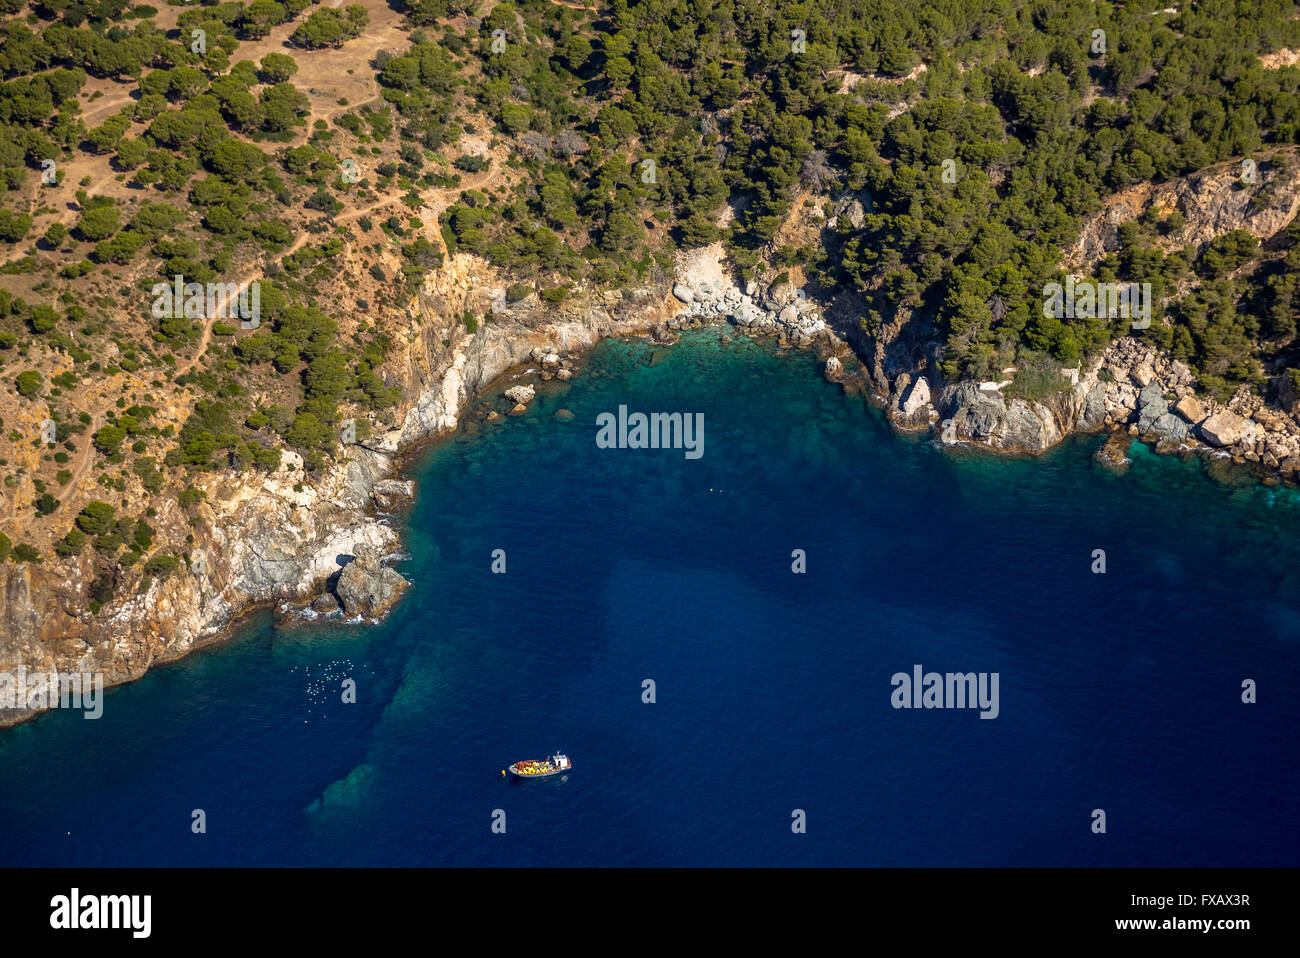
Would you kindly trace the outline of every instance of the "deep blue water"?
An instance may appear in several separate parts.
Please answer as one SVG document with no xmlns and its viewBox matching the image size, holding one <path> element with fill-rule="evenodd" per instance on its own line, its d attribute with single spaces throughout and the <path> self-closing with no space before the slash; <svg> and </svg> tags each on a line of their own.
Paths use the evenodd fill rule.
<svg viewBox="0 0 1300 958">
<path fill-rule="evenodd" d="M 867 404 L 822 381 L 814 358 L 704 331 L 658 357 L 642 343 L 604 342 L 573 382 L 545 384 L 528 415 L 439 443 L 418 464 L 419 499 L 405 523 L 410 559 L 397 565 L 414 586 L 384 624 L 277 627 L 261 614 L 232 640 L 108 692 L 102 720 L 60 711 L 0 735 L 0 865 L 623 865 L 1300 865 L 1296 687 L 1300 672 L 1300 497 L 1293 491 L 1211 481 L 1199 463 L 1156 456 L 1135 445 L 1132 471 L 1116 478 L 1091 463 L 1097 439 L 1073 441 L 1037 460 L 1006 460 L 893 435 Z M 675 450 L 598 450 L 595 417 L 618 408 L 704 413 L 705 455 L 694 462 Z M 927 670 L 1000 673 L 999 717 L 981 721 L 976 710 L 892 709 L 890 677 L 919 663 Z M 561 747 L 576 765 L 567 779 L 508 784 L 501 769 Z M 341 680 L 356 679 L 358 703 L 341 704 Z M 1258 682 L 1258 704 L 1240 702 L 1244 678 Z M 492 550 L 506 550 L 507 574 L 490 573 Z M 207 834 L 191 834 L 191 810 L 206 811 Z M 806 550 L 807 573 L 791 573 L 792 549 Z M 1090 572 L 1096 548 L 1106 550 L 1107 574 Z M 805 810 L 807 834 L 791 832 L 793 809 Z M 1095 808 L 1107 813 L 1106 835 L 1091 832 Z M 493 809 L 505 810 L 506 834 L 492 833 Z M 656 682 L 656 703 L 642 703 L 643 679 Z"/>
</svg>

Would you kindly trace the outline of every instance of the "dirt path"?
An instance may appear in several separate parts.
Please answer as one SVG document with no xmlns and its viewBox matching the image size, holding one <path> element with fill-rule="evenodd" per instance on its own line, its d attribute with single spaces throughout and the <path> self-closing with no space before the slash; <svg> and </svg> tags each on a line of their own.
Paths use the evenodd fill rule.
<svg viewBox="0 0 1300 958">
<path fill-rule="evenodd" d="M 433 215 L 433 223 L 424 225 L 433 230 L 445 256 L 446 251 L 438 229 L 438 219 L 463 190 L 480 188 L 505 182 L 508 177 L 497 171 L 503 167 L 500 157 L 494 156 L 492 166 L 487 170 L 463 177 L 461 184 L 455 187 L 437 189 L 437 198 L 425 203 L 424 208 Z M 189 372 L 201 361 L 211 341 L 213 326 L 221 314 L 227 312 L 228 298 L 220 302 L 212 314 L 206 318 L 197 349 L 193 357 L 177 366 L 173 379 Z M 405 193 L 395 190 L 363 207 L 352 209 L 334 218 L 331 222 L 338 224 L 353 221 L 384 207 L 400 202 Z M 282 260 L 296 252 L 316 235 L 303 230 L 297 238 L 278 258 Z M 240 285 L 252 282 L 265 273 L 263 268 L 245 275 L 236 281 Z"/>
<path fill-rule="evenodd" d="M 96 411 L 92 416 L 92 421 L 85 434 L 86 440 L 78 451 L 72 467 L 72 478 L 66 487 L 75 491 L 93 462 L 94 446 L 91 437 L 102 426 L 103 420 L 102 413 Z"/>
<path fill-rule="evenodd" d="M 197 349 L 193 357 L 177 366 L 173 378 L 184 375 L 191 371 L 203 357 L 210 343 L 214 324 L 224 314 L 229 314 L 228 308 L 230 296 L 223 297 L 211 314 L 206 318 Z M 382 198 L 366 206 L 349 211 L 333 220 L 335 224 L 356 219 L 379 208 L 400 200 L 402 194 L 394 194 Z M 303 230 L 298 237 L 278 258 L 282 259 L 291 255 L 300 249 L 315 235 Z M 245 275 L 234 282 L 241 286 L 254 281 L 265 273 L 263 268 Z"/>
</svg>

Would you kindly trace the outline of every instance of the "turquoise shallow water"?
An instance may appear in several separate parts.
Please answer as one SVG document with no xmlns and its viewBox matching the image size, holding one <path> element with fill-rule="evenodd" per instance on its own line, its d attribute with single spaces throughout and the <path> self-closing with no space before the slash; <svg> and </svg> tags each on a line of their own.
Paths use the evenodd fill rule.
<svg viewBox="0 0 1300 958">
<path fill-rule="evenodd" d="M 893 434 L 869 406 L 821 380 L 815 358 L 704 330 L 659 356 L 645 343 L 603 342 L 579 379 L 543 385 L 528 415 L 438 443 L 417 464 L 418 500 L 404 527 L 410 558 L 397 566 L 414 586 L 383 625 L 276 626 L 259 614 L 233 640 L 109 692 L 101 721 L 59 712 L 0 735 L 0 864 L 553 864 L 1210 865 L 1297 864 L 1296 678 L 1300 678 L 1300 497 L 1292 490 L 1211 482 L 1201 466 L 1135 449 L 1130 474 L 1117 478 L 1092 464 L 1097 439 L 1073 440 L 1038 460 L 1005 460 Z M 597 449 L 595 416 L 618 409 L 704 413 L 704 457 L 687 461 L 679 450 Z M 982 721 L 975 710 L 892 708 L 892 674 L 927 670 L 999 673 L 999 717 Z M 567 779 L 509 785 L 500 769 L 561 747 L 576 765 Z M 1258 705 L 1240 702 L 1244 678 L 1259 682 Z M 506 550 L 507 574 L 490 573 L 492 550 Z M 356 680 L 358 703 L 341 704 L 343 679 Z M 191 834 L 192 810 L 206 812 L 207 834 Z M 791 573 L 792 550 L 805 550 L 807 573 Z M 1107 574 L 1090 572 L 1096 548 L 1106 550 Z M 1107 834 L 1090 831 L 1096 808 L 1107 812 Z M 805 812 L 807 834 L 791 832 L 794 810 Z M 656 703 L 642 703 L 643 680 L 655 681 Z M 491 831 L 496 809 L 505 812 L 506 834 Z"/>
</svg>

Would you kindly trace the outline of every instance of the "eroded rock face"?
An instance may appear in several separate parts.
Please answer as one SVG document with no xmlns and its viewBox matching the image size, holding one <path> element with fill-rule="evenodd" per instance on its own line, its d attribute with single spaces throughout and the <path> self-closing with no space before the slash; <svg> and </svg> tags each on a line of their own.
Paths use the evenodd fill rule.
<svg viewBox="0 0 1300 958">
<path fill-rule="evenodd" d="M 413 499 L 414 494 L 414 482 L 409 480 L 385 479 L 375 483 L 371 493 L 373 499 L 377 506 L 384 509 L 391 509 L 401 501 Z"/>
<path fill-rule="evenodd" d="M 905 416 L 911 416 L 930 404 L 931 394 L 927 379 L 923 376 L 918 376 L 909 389 L 906 396 L 901 405 L 900 410 Z"/>
<path fill-rule="evenodd" d="M 957 435 L 961 438 L 983 439 L 989 437 L 1007 413 L 1007 405 L 1001 392 L 980 390 L 974 382 L 963 382 L 951 387 L 947 404 L 948 414 L 954 423 Z"/>
<path fill-rule="evenodd" d="M 1060 440 L 1062 434 L 1050 410 L 1040 403 L 1030 403 L 1018 398 L 1012 400 L 1007 409 L 1007 415 L 991 434 L 991 444 L 998 448 L 1013 451 L 1022 450 L 1036 452 L 1045 450 Z"/>
<path fill-rule="evenodd" d="M 1091 385 L 1085 395 L 1084 408 L 1079 417 L 1077 427 L 1083 431 L 1092 431 L 1101 427 L 1107 414 L 1106 401 L 1106 389 L 1104 384 L 1098 382 Z"/>
<path fill-rule="evenodd" d="M 369 545 L 358 548 L 352 562 L 345 564 L 339 575 L 335 590 L 346 615 L 373 618 L 381 616 L 395 603 L 409 584 L 401 575 L 391 568 L 382 565 L 380 552 Z"/>
<path fill-rule="evenodd" d="M 451 431 L 472 399 L 511 369 L 533 360 L 565 380 L 572 371 L 546 359 L 585 350 L 606 336 L 636 335 L 665 320 L 666 287 L 577 296 L 557 307 L 529 301 L 508 305 L 470 336 L 459 319 L 468 310 L 487 312 L 492 291 L 502 289 L 501 278 L 485 260 L 459 253 L 427 277 L 417 308 L 408 311 L 409 341 L 383 371 L 387 381 L 404 389 L 399 419 L 388 431 L 375 431 L 320 473 L 304 474 L 301 457 L 286 449 L 276 473 L 207 474 L 196 482 L 208 498 L 186 513 L 171 495 L 158 499 L 155 545 L 173 555 L 202 549 L 208 560 L 203 574 L 181 569 L 139 591 L 138 579 L 118 584 L 113 598 L 97 613 L 89 612 L 90 590 L 98 575 L 93 549 L 74 559 L 32 565 L 0 564 L 0 669 L 102 672 L 107 686 L 138 678 L 156 663 L 170 661 L 222 636 L 236 615 L 252 605 L 311 602 L 357 550 L 369 545 L 383 555 L 397 547 L 396 531 L 372 514 L 376 505 L 396 504 L 413 490 L 405 480 L 389 479 L 396 467 L 393 455 L 410 444 Z M 358 608 L 381 608 L 397 581 L 380 571 L 378 584 L 352 593 Z M 0 716 L 0 727 L 24 717 Z M 346 577 L 351 581 L 366 567 L 360 566 Z"/>
<path fill-rule="evenodd" d="M 1240 168 L 1228 164 L 1156 185 L 1141 185 L 1112 200 L 1106 208 L 1085 220 L 1076 244 L 1067 253 L 1067 264 L 1087 268 L 1119 247 L 1119 227 L 1126 221 L 1137 219 L 1150 207 L 1181 212 L 1186 222 L 1183 228 L 1155 241 L 1166 252 L 1191 244 L 1201 246 L 1235 229 L 1243 229 L 1264 240 L 1284 229 L 1300 210 L 1300 169 L 1274 169 L 1252 184 L 1242 184 Z"/>
</svg>

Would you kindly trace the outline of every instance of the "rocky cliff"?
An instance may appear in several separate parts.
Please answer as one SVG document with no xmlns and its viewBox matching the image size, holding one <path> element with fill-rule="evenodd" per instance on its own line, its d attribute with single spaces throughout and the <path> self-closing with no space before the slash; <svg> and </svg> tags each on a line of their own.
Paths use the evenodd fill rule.
<svg viewBox="0 0 1300 958">
<path fill-rule="evenodd" d="M 1246 230 L 1264 242 L 1281 232 L 1300 210 L 1300 152 L 1294 146 L 1272 152 L 1264 163 L 1252 160 L 1213 166 L 1190 176 L 1164 182 L 1139 184 L 1109 198 L 1101 211 L 1087 219 L 1076 242 L 1065 253 L 1065 265 L 1070 268 L 1087 269 L 1110 252 L 1119 249 L 1119 227 L 1151 209 L 1164 213 L 1176 211 L 1183 217 L 1184 225 L 1155 241 L 1166 253 L 1190 245 L 1202 247 L 1217 237 L 1238 229 Z"/>
<path fill-rule="evenodd" d="M 511 368 L 532 360 L 566 376 L 569 355 L 589 347 L 603 337 L 646 331 L 677 312 L 667 286 L 579 297 L 561 306 L 544 306 L 535 297 L 507 305 L 502 280 L 483 260 L 461 254 L 430 275 L 397 340 L 406 345 L 385 367 L 398 369 L 405 396 L 398 427 L 349 447 L 330 469 L 308 476 L 298 455 L 286 450 L 276 474 L 211 474 L 195 483 L 205 498 L 187 510 L 174 500 L 157 502 L 156 536 L 190 557 L 177 574 L 152 580 L 144 589 L 117 589 L 117 597 L 98 609 L 94 557 L 88 555 L 59 564 L 0 564 L 0 671 L 101 672 L 109 685 L 137 679 L 155 664 L 173 660 L 224 635 L 240 612 L 273 603 L 307 603 L 332 591 L 319 608 L 344 607 L 346 614 L 380 615 L 402 590 L 378 558 L 397 549 L 398 536 L 383 513 L 411 494 L 410 484 L 391 478 L 400 468 L 400 455 L 416 443 L 454 430 L 468 401 Z M 471 334 L 460 321 L 465 309 L 483 310 L 486 303 L 492 317 Z M 0 727 L 24 719 L 30 712 L 0 710 Z"/>
</svg>

